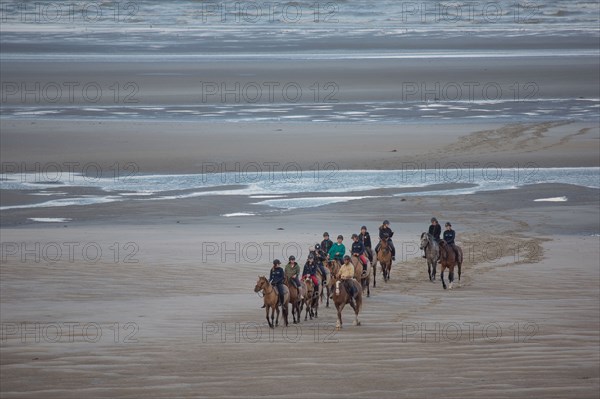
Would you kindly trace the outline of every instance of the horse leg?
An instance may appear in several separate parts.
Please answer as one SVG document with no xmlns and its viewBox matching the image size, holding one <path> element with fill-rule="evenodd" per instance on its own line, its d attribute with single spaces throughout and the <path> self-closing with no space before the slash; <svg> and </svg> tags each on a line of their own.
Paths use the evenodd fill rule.
<svg viewBox="0 0 600 399">
<path fill-rule="evenodd" d="M 362 325 L 358 319 L 359 307 L 357 303 L 356 305 L 354 301 L 352 301 L 351 303 L 350 301 L 350 306 L 351 306 L 355 313 L 355 319 L 353 323 L 353 325 L 358 326 Z"/>
<path fill-rule="evenodd" d="M 327 309 L 329 307 L 330 291 L 329 285 L 327 285 L 326 288 L 326 305 Z"/>
<path fill-rule="evenodd" d="M 278 326 L 279 325 L 278 322 L 280 311 L 279 312 L 279 308 L 276 304 L 275 308 L 276 314 L 275 326 Z"/>
<path fill-rule="evenodd" d="M 379 261 L 375 260 L 372 266 L 373 276 L 373 286 L 375 289 L 376 285 L 376 273 L 377 269 L 376 267 L 378 262 Z"/>
<path fill-rule="evenodd" d="M 449 270 L 449 289 L 453 289 L 454 271 L 454 267 L 451 267 Z"/>
<path fill-rule="evenodd" d="M 369 287 L 370 283 L 368 278 L 366 279 L 365 280 L 367 292 L 367 297 L 370 297 L 370 289 Z"/>
<path fill-rule="evenodd" d="M 461 285 L 461 264 L 459 261 L 458 266 L 458 276 L 459 288 Z"/>
<path fill-rule="evenodd" d="M 285 306 L 282 311 L 283 314 L 284 324 L 286 328 L 288 325 L 288 316 L 289 308 L 288 310 L 288 305 L 286 302 Z"/>
<path fill-rule="evenodd" d="M 272 323 L 272 317 L 273 317 L 272 315 L 270 320 L 269 316 L 269 310 L 271 310 L 273 314 L 273 309 L 268 306 L 266 306 L 266 318 L 270 328 L 274 328 L 273 324 Z"/>
<path fill-rule="evenodd" d="M 432 279 L 432 269 L 431 264 L 429 260 L 427 260 L 428 274 L 430 281 L 434 281 Z"/>
<path fill-rule="evenodd" d="M 444 272 L 446 267 L 442 265 L 440 273 L 440 276 L 442 283 L 444 289 L 448 289 L 447 288 L 444 278 Z"/>
<path fill-rule="evenodd" d="M 336 326 L 336 330 L 340 330 L 342 327 L 342 320 L 341 313 L 343 309 L 344 305 L 342 303 L 337 309 L 337 317 Z"/>
<path fill-rule="evenodd" d="M 433 277 L 432 282 L 435 282 L 436 278 L 437 264 L 437 259 L 434 259 L 432 269 L 433 269 L 432 274 Z"/>
</svg>

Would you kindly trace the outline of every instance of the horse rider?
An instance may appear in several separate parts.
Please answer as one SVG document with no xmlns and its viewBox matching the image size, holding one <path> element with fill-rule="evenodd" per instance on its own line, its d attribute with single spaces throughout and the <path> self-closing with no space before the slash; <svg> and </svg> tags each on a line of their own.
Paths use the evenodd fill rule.
<svg viewBox="0 0 600 399">
<path fill-rule="evenodd" d="M 359 239 L 358 234 L 352 234 L 353 244 L 352 242 L 351 252 L 353 256 L 357 256 L 362 264 L 363 270 L 363 275 L 365 275 L 367 271 L 367 259 L 365 255 L 365 248 L 363 244 Z"/>
<path fill-rule="evenodd" d="M 441 239 L 440 237 L 441 233 L 441 227 L 439 224 L 438 220 L 434 217 L 432 217 L 430 221 L 431 221 L 431 225 L 429 226 L 428 233 L 432 236 L 433 236 L 434 240 L 439 243 Z M 427 258 L 424 252 L 423 257 L 423 258 Z"/>
<path fill-rule="evenodd" d="M 321 249 L 321 245 L 317 243 L 314 247 L 309 247 L 309 256 L 312 255 L 315 263 L 320 271 L 323 278 L 323 283 L 326 284 L 327 278 L 327 271 L 323 264 L 326 259 L 326 257 Z"/>
<path fill-rule="evenodd" d="M 304 279 L 309 278 L 312 280 L 315 287 L 315 293 L 317 293 L 319 289 L 319 282 L 316 275 L 318 268 L 314 255 L 309 254 L 306 262 L 304 266 L 302 274 Z"/>
<path fill-rule="evenodd" d="M 361 241 L 364 247 L 368 258 L 370 262 L 373 262 L 373 254 L 371 240 L 370 235 L 368 231 L 366 226 L 362 226 L 361 228 L 361 232 L 358 236 L 360 242 Z"/>
<path fill-rule="evenodd" d="M 272 286 L 276 288 L 279 296 L 279 303 L 283 308 L 284 298 L 284 283 L 285 275 L 284 270 L 280 267 L 281 263 L 280 260 L 276 259 L 273 262 L 273 267 L 271 268 L 269 281 Z"/>
<path fill-rule="evenodd" d="M 333 244 L 329 250 L 328 255 L 329 253 L 329 258 L 333 260 L 337 260 L 341 263 L 342 263 L 344 255 L 345 255 L 345 247 L 342 243 L 343 239 L 343 235 L 338 235 L 337 238 L 337 242 Z"/>
<path fill-rule="evenodd" d="M 323 251 L 321 245 L 318 243 L 317 242 L 314 246 L 314 250 L 315 260 L 318 261 L 322 262 L 326 261 L 327 256 L 327 252 Z"/>
<path fill-rule="evenodd" d="M 354 267 L 350 261 L 350 256 L 346 255 L 343 259 L 343 264 L 340 269 L 339 274 L 340 279 L 345 285 L 346 289 L 353 301 L 354 295 L 354 285 L 352 281 L 354 280 Z"/>
<path fill-rule="evenodd" d="M 327 254 L 334 243 L 330 240 L 328 232 L 324 232 L 323 235 L 323 240 L 320 245 L 322 250 Z"/>
<path fill-rule="evenodd" d="M 297 263 L 293 255 L 289 257 L 289 262 L 285 268 L 285 276 L 291 284 L 293 284 L 297 289 L 300 296 L 300 300 L 304 298 L 301 291 L 301 284 L 299 279 L 300 271 L 300 267 Z"/>
<path fill-rule="evenodd" d="M 390 227 L 390 223 L 388 220 L 384 220 L 382 224 L 379 228 L 379 236 L 380 240 L 387 240 L 388 245 L 390 248 L 392 256 L 392 260 L 395 260 L 395 248 L 391 239 L 394 233 Z M 379 242 L 375 249 L 376 253 L 378 252 L 381 244 Z"/>
<path fill-rule="evenodd" d="M 455 253 L 456 259 L 458 259 L 459 255 L 458 251 L 455 245 L 455 232 L 452 228 L 452 226 L 450 222 L 446 222 L 445 225 L 445 230 L 443 234 L 443 238 L 446 243 L 452 248 Z M 441 263 L 441 260 L 438 262 Z"/>
</svg>

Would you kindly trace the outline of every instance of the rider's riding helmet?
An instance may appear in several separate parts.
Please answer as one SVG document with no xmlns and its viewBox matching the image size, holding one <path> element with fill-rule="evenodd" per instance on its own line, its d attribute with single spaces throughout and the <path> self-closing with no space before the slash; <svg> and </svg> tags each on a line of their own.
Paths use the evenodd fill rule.
<svg viewBox="0 0 600 399">
<path fill-rule="evenodd" d="M 353 235 L 352 233 L 351 239 L 358 238 L 358 235 L 354 233 Z"/>
<path fill-rule="evenodd" d="M 349 255 L 345 255 L 343 259 L 345 260 L 343 261 L 350 260 L 351 259 Z"/>
<path fill-rule="evenodd" d="M 315 250 L 320 250 L 321 248 L 320 243 L 319 245 L 318 243 L 314 245 Z"/>
<path fill-rule="evenodd" d="M 273 259 L 273 265 L 277 265 L 281 264 L 280 260 L 279 259 L 275 259 L 274 261 Z"/>
<path fill-rule="evenodd" d="M 361 229 L 362 230 L 367 230 L 367 227 L 366 226 L 362 226 Z"/>
<path fill-rule="evenodd" d="M 437 223 L 438 222 L 436 218 L 434 217 L 432 217 L 431 220 L 432 223 L 435 222 Z"/>
<path fill-rule="evenodd" d="M 323 237 L 329 237 L 329 233 L 328 232 L 324 232 L 323 235 Z"/>
<path fill-rule="evenodd" d="M 389 225 L 390 224 L 389 220 L 384 220 L 383 223 L 383 225 Z"/>
<path fill-rule="evenodd" d="M 337 238 L 338 239 L 342 239 L 343 241 L 343 236 L 342 235 L 338 235 Z"/>
<path fill-rule="evenodd" d="M 294 257 L 293 255 L 289 257 L 289 261 L 295 261 L 295 255 Z"/>
<path fill-rule="evenodd" d="M 310 260 L 314 260 L 314 256 L 311 254 L 309 254 L 307 259 Z"/>
<path fill-rule="evenodd" d="M 452 226 L 450 222 L 446 222 L 445 225 L 445 226 L 450 227 Z"/>
</svg>

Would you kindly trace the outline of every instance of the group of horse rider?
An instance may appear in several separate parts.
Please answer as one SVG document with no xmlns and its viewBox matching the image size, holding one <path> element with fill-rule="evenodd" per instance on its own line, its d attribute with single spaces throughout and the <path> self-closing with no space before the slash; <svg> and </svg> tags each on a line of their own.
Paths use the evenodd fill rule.
<svg viewBox="0 0 600 399">
<path fill-rule="evenodd" d="M 456 235 L 454 230 L 452 228 L 452 224 L 449 222 L 445 222 L 445 229 L 443 235 L 443 239 L 455 252 L 457 256 L 459 255 L 455 246 L 455 239 Z M 429 226 L 428 233 L 433 237 L 435 241 L 439 243 L 442 239 L 440 238 L 441 232 L 441 227 L 438 221 L 434 216 L 430 219 L 431 225 Z M 425 254 L 423 254 L 423 258 L 427 258 Z M 437 261 L 441 264 L 441 259 Z"/>
<path fill-rule="evenodd" d="M 273 260 L 273 266 L 270 272 L 269 282 L 277 289 L 281 303 L 283 299 L 283 286 L 286 279 L 297 288 L 301 286 L 300 275 L 303 279 L 310 278 L 315 286 L 315 292 L 319 291 L 319 281 L 316 276 L 319 271 L 323 277 L 323 284 L 327 284 L 326 278 L 327 274 L 323 263 L 329 260 L 337 260 L 341 265 L 339 279 L 344 280 L 354 278 L 354 266 L 350 263 L 351 257 L 346 252 L 346 248 L 343 242 L 344 238 L 341 234 L 337 236 L 336 243 L 331 240 L 328 232 L 324 232 L 322 241 L 309 248 L 309 253 L 301 275 L 299 266 L 294 256 L 290 256 L 287 265 L 282 269 L 280 259 Z M 369 233 L 366 226 L 362 226 L 359 234 L 352 234 L 351 254 L 359 259 L 363 267 L 363 273 L 367 273 L 368 261 L 373 262 L 374 254 Z M 395 249 L 391 238 L 394 234 L 390 227 L 390 222 L 385 219 L 379 229 L 379 240 L 386 240 L 392 255 L 392 260 L 395 260 Z M 380 243 L 375 247 L 375 255 L 379 249 Z"/>
</svg>

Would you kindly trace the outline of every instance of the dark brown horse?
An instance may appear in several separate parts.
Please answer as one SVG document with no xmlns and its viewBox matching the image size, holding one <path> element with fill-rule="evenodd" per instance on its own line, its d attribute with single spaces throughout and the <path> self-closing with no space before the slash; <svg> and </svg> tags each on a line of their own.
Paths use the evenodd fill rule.
<svg viewBox="0 0 600 399">
<path fill-rule="evenodd" d="M 454 267 L 458 265 L 458 279 L 460 285 L 461 271 L 461 267 L 463 260 L 463 254 L 462 250 L 459 246 L 455 245 L 457 254 L 450 245 L 445 242 L 442 239 L 439 243 L 441 270 L 440 275 L 444 289 L 448 289 L 447 288 L 444 278 L 444 273 L 445 269 L 449 269 L 449 273 L 448 277 L 449 281 L 449 288 L 453 289 L 454 273 Z"/>
<path fill-rule="evenodd" d="M 336 329 L 339 330 L 342 328 L 342 311 L 346 304 L 350 304 L 355 313 L 355 319 L 353 324 L 358 326 L 362 323 L 357 319 L 362 305 L 362 291 L 360 283 L 354 279 L 343 281 L 337 279 L 337 276 L 332 276 L 330 280 L 330 288 L 333 292 L 333 301 L 337 310 L 337 316 Z M 356 293 L 354 298 L 350 296 L 347 288 L 347 284 L 352 284 Z"/>
<path fill-rule="evenodd" d="M 302 296 L 306 294 L 306 285 L 301 281 L 300 291 L 294 284 L 290 282 L 286 276 L 285 282 L 290 294 L 290 303 L 292 306 L 293 324 L 300 323 L 301 306 L 303 302 Z"/>
<path fill-rule="evenodd" d="M 305 316 L 305 320 L 306 322 L 308 315 L 312 321 L 313 317 L 318 318 L 319 295 L 318 291 L 315 290 L 315 286 L 311 278 L 307 276 L 303 282 L 306 287 L 306 292 L 304 300 L 304 303 L 306 307 Z"/>
<path fill-rule="evenodd" d="M 380 244 L 379 249 L 377 253 L 377 260 L 381 265 L 382 272 L 383 276 L 385 282 L 389 281 L 392 263 L 392 255 L 387 240 L 380 240 Z M 374 279 L 374 288 L 376 284 L 375 279 L 376 270 L 375 268 Z"/>
<path fill-rule="evenodd" d="M 259 276 L 258 280 L 253 291 L 257 293 L 261 291 L 263 292 L 263 298 L 265 306 L 267 320 L 270 328 L 274 328 L 274 326 L 278 326 L 279 310 L 279 296 L 277 291 L 269 282 L 265 276 Z M 283 317 L 286 328 L 288 325 L 288 316 L 289 292 L 286 286 L 284 288 Z M 275 322 L 273 322 L 275 311 L 277 315 Z M 269 310 L 271 310 L 271 317 L 269 320 Z"/>
</svg>

